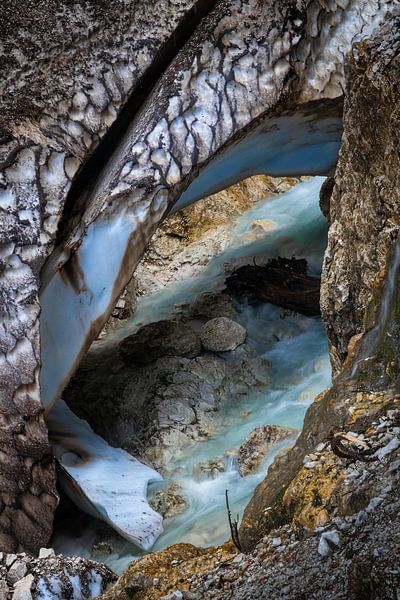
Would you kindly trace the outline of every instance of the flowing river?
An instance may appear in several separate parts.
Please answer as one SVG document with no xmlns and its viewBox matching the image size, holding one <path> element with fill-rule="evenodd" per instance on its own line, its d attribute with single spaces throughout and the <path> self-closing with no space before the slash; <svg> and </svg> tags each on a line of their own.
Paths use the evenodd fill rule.
<svg viewBox="0 0 400 600">
<path fill-rule="evenodd" d="M 279 451 L 294 440 L 285 440 L 271 451 L 256 474 L 243 477 L 239 475 L 234 460 L 226 458 L 226 470 L 213 479 L 199 479 L 193 475 L 193 468 L 199 462 L 214 458 L 222 458 L 230 450 L 238 448 L 252 430 L 259 425 L 275 424 L 301 429 L 306 408 L 317 394 L 330 385 L 331 377 L 326 336 L 321 320 L 290 313 L 270 304 L 236 305 L 239 315 L 238 319 L 248 331 L 248 342 L 259 356 L 271 361 L 272 381 L 265 386 L 257 387 L 233 402 L 228 396 L 221 405 L 217 417 L 217 431 L 213 437 L 186 450 L 169 468 L 178 474 L 172 479 L 179 483 L 190 503 L 190 508 L 180 515 L 164 520 L 164 531 L 152 550 L 158 550 L 177 542 L 187 542 L 202 546 L 218 544 L 227 540 L 230 534 L 225 505 L 225 490 L 228 489 L 232 513 L 241 515 L 256 486 L 265 476 L 268 466 Z M 134 315 L 124 327 L 96 344 L 101 349 L 106 344 L 115 344 L 144 324 L 163 319 L 193 300 L 198 294 L 223 288 L 225 277 L 224 264 L 230 260 L 246 256 L 290 257 L 307 258 L 310 275 L 318 275 L 321 269 L 323 253 L 326 246 L 327 224 L 319 208 L 319 190 L 324 178 L 316 177 L 301 183 L 285 194 L 260 201 L 240 218 L 232 232 L 231 246 L 212 260 L 201 276 L 174 284 L 154 295 L 139 302 Z M 142 554 L 134 546 L 121 539 L 116 542 L 112 553 L 91 553 L 95 535 L 95 520 L 85 515 L 78 532 L 57 531 L 52 542 L 57 552 L 91 557 L 104 562 L 119 573 L 133 560 Z M 253 221 L 261 219 L 272 221 L 275 228 L 253 241 L 247 242 Z M 149 495 L 172 482 L 170 481 L 149 485 Z"/>
</svg>

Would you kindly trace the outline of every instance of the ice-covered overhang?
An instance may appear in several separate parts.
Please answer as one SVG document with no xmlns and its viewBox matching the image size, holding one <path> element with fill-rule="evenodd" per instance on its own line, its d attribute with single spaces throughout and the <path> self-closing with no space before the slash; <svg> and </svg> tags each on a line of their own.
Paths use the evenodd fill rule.
<svg viewBox="0 0 400 600">
<path fill-rule="evenodd" d="M 140 195 L 115 203 L 112 210 L 89 225 L 81 244 L 68 260 L 53 276 L 43 290 L 41 298 L 42 313 L 41 322 L 42 361 L 41 378 L 42 401 L 46 408 L 51 407 L 60 395 L 83 354 L 111 311 L 123 284 L 131 275 L 151 234 L 165 215 L 168 206 L 166 196 L 161 193 L 152 202 Z M 335 167 L 341 140 L 341 100 L 314 101 L 295 111 L 291 110 L 280 115 L 262 119 L 254 129 L 207 164 L 173 206 L 173 211 L 215 192 L 251 175 L 261 173 L 284 176 L 329 174 Z"/>
<path fill-rule="evenodd" d="M 276 177 L 330 174 L 334 169 L 337 161 L 341 138 L 342 124 L 342 103 L 339 98 L 333 101 L 311 102 L 296 109 L 263 119 L 260 123 L 247 134 L 243 133 L 238 141 L 232 144 L 228 149 L 217 154 L 200 172 L 174 205 L 172 213 L 202 198 L 227 188 L 237 182 L 252 175 L 265 174 Z"/>
</svg>

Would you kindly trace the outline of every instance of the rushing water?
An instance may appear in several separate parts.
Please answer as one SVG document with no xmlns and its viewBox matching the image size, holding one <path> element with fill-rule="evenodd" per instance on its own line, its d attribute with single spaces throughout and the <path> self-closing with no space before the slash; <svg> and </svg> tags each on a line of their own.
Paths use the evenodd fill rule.
<svg viewBox="0 0 400 600">
<path fill-rule="evenodd" d="M 200 480 L 192 475 L 196 463 L 213 458 L 224 457 L 228 451 L 238 447 L 256 426 L 272 424 L 301 428 L 307 406 L 319 392 L 330 385 L 330 369 L 325 332 L 320 319 L 304 317 L 293 313 L 283 315 L 281 309 L 268 304 L 253 306 L 238 305 L 239 320 L 248 330 L 248 344 L 253 346 L 257 355 L 268 359 L 272 366 L 272 381 L 263 387 L 257 387 L 234 402 L 228 396 L 222 404 L 216 419 L 217 431 L 213 437 L 186 450 L 172 466 L 177 474 L 173 480 L 179 482 L 190 503 L 190 508 L 180 515 L 164 521 L 165 531 L 152 550 L 157 550 L 177 542 L 188 542 L 203 546 L 221 543 L 230 536 L 225 507 L 225 489 L 229 490 L 232 512 L 241 514 L 255 487 L 265 476 L 268 466 L 278 451 L 293 440 L 282 442 L 268 455 L 257 474 L 241 478 L 233 461 L 225 458 L 227 470 L 213 479 Z M 259 202 L 241 218 L 233 230 L 231 246 L 220 255 L 214 258 L 201 276 L 175 284 L 151 297 L 140 301 L 133 317 L 122 330 L 117 331 L 104 341 L 98 343 L 99 347 L 116 344 L 122 338 L 136 330 L 139 325 L 167 317 L 180 306 L 190 302 L 200 293 L 221 288 L 225 279 L 224 264 L 231 259 L 251 255 L 301 257 L 307 258 L 310 274 L 316 274 L 320 272 L 327 231 L 326 221 L 318 209 L 319 190 L 324 178 L 314 178 L 300 184 L 282 196 Z M 59 531 L 53 542 L 57 550 L 65 553 L 90 556 L 95 534 L 94 521 L 89 517 L 85 519 L 86 527 L 77 535 Z M 119 572 L 140 553 L 128 542 L 120 540 L 114 553 L 94 556 Z M 267 219 L 275 223 L 275 229 L 254 241 L 244 243 L 254 220 Z M 166 482 L 150 486 L 149 494 L 170 483 Z"/>
</svg>

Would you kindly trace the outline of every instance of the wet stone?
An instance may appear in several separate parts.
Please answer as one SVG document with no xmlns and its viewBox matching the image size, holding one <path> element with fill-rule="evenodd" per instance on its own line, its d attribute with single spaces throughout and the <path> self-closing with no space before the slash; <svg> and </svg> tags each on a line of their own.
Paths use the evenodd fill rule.
<svg viewBox="0 0 400 600">
<path fill-rule="evenodd" d="M 207 322 L 200 330 L 199 335 L 204 349 L 209 351 L 218 352 L 232 351 L 245 342 L 247 334 L 246 329 L 238 323 L 226 317 L 217 317 Z"/>
</svg>

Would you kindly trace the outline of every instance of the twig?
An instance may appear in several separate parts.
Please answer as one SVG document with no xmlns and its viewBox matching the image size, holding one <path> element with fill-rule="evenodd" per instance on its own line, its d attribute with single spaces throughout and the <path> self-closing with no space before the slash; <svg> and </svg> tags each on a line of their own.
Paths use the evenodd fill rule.
<svg viewBox="0 0 400 600">
<path fill-rule="evenodd" d="M 239 538 L 238 527 L 238 523 L 239 517 L 238 515 L 236 520 L 232 520 L 230 508 L 229 504 L 228 491 L 227 489 L 225 493 L 226 499 L 226 504 L 231 535 L 232 540 L 236 548 L 241 552 L 242 552 L 242 550 Z"/>
</svg>

